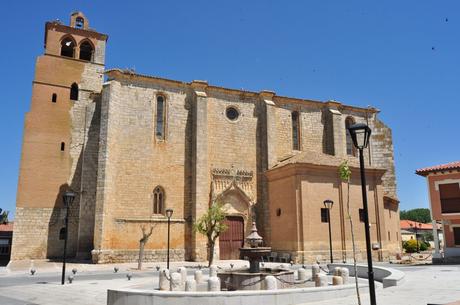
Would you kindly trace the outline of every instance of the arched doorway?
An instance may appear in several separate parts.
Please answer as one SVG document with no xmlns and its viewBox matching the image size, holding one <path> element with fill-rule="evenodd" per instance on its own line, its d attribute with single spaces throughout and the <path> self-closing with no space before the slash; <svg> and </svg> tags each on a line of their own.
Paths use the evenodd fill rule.
<svg viewBox="0 0 460 305">
<path fill-rule="evenodd" d="M 251 205 L 249 199 L 243 191 L 237 187 L 231 187 L 218 196 L 218 200 L 222 203 L 226 213 L 227 214 L 225 222 L 228 229 L 219 236 L 219 258 L 223 260 L 228 259 L 239 259 L 240 255 L 239 250 L 244 244 L 245 233 L 249 231 L 247 227 L 249 222 Z"/>
<path fill-rule="evenodd" d="M 220 259 L 224 260 L 235 259 L 239 259 L 240 254 L 239 249 L 243 246 L 244 242 L 244 221 L 243 217 L 239 216 L 226 216 L 225 223 L 228 229 L 220 235 L 219 239 L 219 243 Z"/>
</svg>

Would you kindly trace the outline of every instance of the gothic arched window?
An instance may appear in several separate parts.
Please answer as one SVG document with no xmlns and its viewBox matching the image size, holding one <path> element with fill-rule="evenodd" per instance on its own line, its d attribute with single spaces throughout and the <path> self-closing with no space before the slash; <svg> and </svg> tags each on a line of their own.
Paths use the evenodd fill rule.
<svg viewBox="0 0 460 305">
<path fill-rule="evenodd" d="M 295 150 L 300 150 L 300 130 L 299 117 L 299 113 L 296 111 L 295 111 L 291 113 L 292 125 L 292 149 Z"/>
<path fill-rule="evenodd" d="M 347 117 L 345 121 L 346 133 L 346 149 L 347 155 L 354 156 L 356 156 L 356 150 L 353 143 L 350 133 L 348 131 L 348 127 L 349 127 L 354 124 L 355 124 L 355 121 L 351 116 Z"/>
<path fill-rule="evenodd" d="M 65 37 L 61 42 L 61 56 L 69 57 L 73 58 L 74 57 L 75 41 L 70 37 Z"/>
<path fill-rule="evenodd" d="M 90 61 L 92 60 L 93 52 L 93 47 L 90 42 L 86 41 L 84 41 L 84 42 L 80 44 L 80 50 L 79 59 L 84 60 Z"/>
<path fill-rule="evenodd" d="M 75 83 L 74 82 L 71 86 L 70 91 L 70 100 L 78 100 L 79 92 L 78 85 Z"/>
<path fill-rule="evenodd" d="M 156 119 L 155 134 L 157 138 L 158 139 L 162 139 L 162 141 L 165 137 L 165 112 L 166 114 L 165 107 L 165 97 L 161 95 L 158 95 L 156 99 Z"/>
<path fill-rule="evenodd" d="M 164 212 L 164 202 L 165 196 L 163 188 L 161 186 L 157 186 L 154 190 L 153 195 L 153 213 L 156 214 L 163 214 Z"/>
</svg>

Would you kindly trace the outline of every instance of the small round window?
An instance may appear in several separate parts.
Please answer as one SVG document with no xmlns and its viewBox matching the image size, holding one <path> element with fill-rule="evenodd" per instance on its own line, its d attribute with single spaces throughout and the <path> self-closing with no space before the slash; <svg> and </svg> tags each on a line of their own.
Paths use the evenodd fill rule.
<svg viewBox="0 0 460 305">
<path fill-rule="evenodd" d="M 233 107 L 228 107 L 226 110 L 226 115 L 228 119 L 232 121 L 236 121 L 238 119 L 239 115 L 239 113 L 237 109 Z"/>
</svg>

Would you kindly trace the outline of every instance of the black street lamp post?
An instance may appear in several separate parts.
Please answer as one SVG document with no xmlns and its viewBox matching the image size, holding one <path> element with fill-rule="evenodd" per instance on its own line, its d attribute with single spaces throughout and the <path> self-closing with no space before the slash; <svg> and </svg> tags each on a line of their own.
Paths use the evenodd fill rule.
<svg viewBox="0 0 460 305">
<path fill-rule="evenodd" d="M 65 281 L 65 277 L 66 257 L 66 251 L 68 236 L 68 223 L 69 209 L 75 197 L 76 196 L 74 192 L 68 191 L 64 193 L 63 197 L 63 201 L 66 209 L 65 222 L 65 230 L 64 243 L 63 258 L 62 275 L 61 280 L 61 284 L 64 285 Z"/>
<path fill-rule="evenodd" d="M 360 169 L 362 192 L 363 203 L 364 221 L 365 231 L 366 245 L 368 268 L 368 278 L 370 294 L 370 305 L 376 305 L 376 300 L 373 268 L 372 261 L 372 256 L 370 238 L 369 222 L 368 207 L 367 199 L 366 182 L 364 166 L 364 162 L 363 149 L 368 146 L 369 140 L 371 134 L 371 130 L 366 124 L 358 123 L 347 128 L 349 132 L 353 141 L 354 146 L 359 150 Z"/>
<path fill-rule="evenodd" d="M 167 242 L 167 268 L 169 271 L 170 253 L 170 220 L 173 213 L 173 209 L 169 208 L 167 209 L 166 210 L 166 215 L 168 219 L 168 225 Z"/>
<path fill-rule="evenodd" d="M 330 257 L 330 262 L 333 263 L 333 256 L 332 247 L 331 228 L 331 224 L 330 209 L 331 209 L 333 205 L 333 201 L 329 199 L 328 199 L 323 202 L 323 203 L 325 207 L 327 210 L 327 215 L 328 223 L 329 233 Z"/>
</svg>

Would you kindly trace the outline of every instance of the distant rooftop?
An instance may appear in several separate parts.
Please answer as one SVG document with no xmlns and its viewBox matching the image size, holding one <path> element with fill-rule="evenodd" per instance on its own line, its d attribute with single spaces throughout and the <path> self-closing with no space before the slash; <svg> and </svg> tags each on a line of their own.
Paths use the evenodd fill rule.
<svg viewBox="0 0 460 305">
<path fill-rule="evenodd" d="M 445 164 L 418 169 L 416 170 L 416 174 L 420 175 L 421 176 L 427 176 L 428 174 L 437 172 L 453 170 L 460 170 L 460 161 L 455 161 L 457 162 L 453 162 Z"/>
<path fill-rule="evenodd" d="M 416 225 L 418 229 L 423 230 L 432 230 L 433 228 L 432 224 L 430 223 L 422 223 L 410 220 L 401 220 L 400 223 L 400 228 L 403 230 L 412 230 Z M 441 225 L 437 224 L 438 229 L 441 229 Z"/>
</svg>

